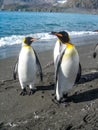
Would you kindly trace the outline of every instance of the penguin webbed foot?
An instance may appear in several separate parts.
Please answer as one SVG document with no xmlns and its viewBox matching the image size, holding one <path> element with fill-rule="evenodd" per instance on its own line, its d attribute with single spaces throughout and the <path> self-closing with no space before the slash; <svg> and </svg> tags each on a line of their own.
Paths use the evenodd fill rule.
<svg viewBox="0 0 98 130">
<path fill-rule="evenodd" d="M 52 100 L 53 102 L 58 105 L 65 102 L 65 100 L 66 99 L 62 98 L 59 100 L 56 99 L 56 95 L 53 100 L 52 98 Z"/>
<path fill-rule="evenodd" d="M 60 104 L 60 103 L 56 98 L 55 96 L 52 100 L 52 102 L 56 104 L 58 107 Z"/>
<path fill-rule="evenodd" d="M 29 96 L 34 94 L 36 91 L 36 89 L 30 89 Z"/>
<path fill-rule="evenodd" d="M 61 106 L 59 105 L 64 105 L 64 107 L 65 107 L 69 106 L 69 102 L 66 102 L 66 100 L 64 98 L 60 100 L 59 101 L 55 99 L 52 99 L 53 104 L 54 103 L 59 107 Z"/>
<path fill-rule="evenodd" d="M 25 87 L 20 94 L 22 96 L 23 96 L 27 95 L 27 91 Z"/>
<path fill-rule="evenodd" d="M 54 98 L 53 100 L 52 98 L 53 103 L 57 104 L 59 106 L 61 104 L 62 104 L 66 107 L 70 105 L 69 104 L 67 97 L 68 99 L 68 94 L 66 94 L 68 93 L 64 94 L 62 98 L 59 100 L 56 99 L 56 95 Z"/>
<path fill-rule="evenodd" d="M 66 100 L 68 99 L 63 97 L 59 102 L 61 102 L 59 103 L 65 106 L 63 107 L 65 107 L 69 106 L 69 102 Z"/>
</svg>

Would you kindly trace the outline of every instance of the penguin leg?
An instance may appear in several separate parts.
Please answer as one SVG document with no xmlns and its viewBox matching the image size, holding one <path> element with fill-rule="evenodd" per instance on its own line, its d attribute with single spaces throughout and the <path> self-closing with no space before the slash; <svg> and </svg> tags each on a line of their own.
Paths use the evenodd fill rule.
<svg viewBox="0 0 98 130">
<path fill-rule="evenodd" d="M 57 101 L 56 96 L 52 99 L 53 104 L 54 102 L 59 108 L 60 103 L 61 102 Z"/>
<path fill-rule="evenodd" d="M 61 85 L 57 84 L 59 83 L 57 81 L 56 90 L 56 99 L 59 104 L 64 103 L 65 105 L 66 107 L 68 103 L 67 104 L 68 93 L 65 93 Z"/>
<path fill-rule="evenodd" d="M 68 93 L 64 93 L 63 96 L 64 99 L 67 99 L 68 97 Z"/>
<path fill-rule="evenodd" d="M 23 90 L 22 88 L 22 90 L 20 94 L 20 95 L 24 96 L 27 95 L 27 91 L 25 87 Z"/>
<path fill-rule="evenodd" d="M 20 95 L 24 96 L 28 94 L 27 93 L 26 86 L 22 83 L 20 82 L 21 87 L 22 91 L 21 91 Z"/>
<path fill-rule="evenodd" d="M 34 87 L 34 83 L 33 83 L 29 85 L 30 90 L 29 95 L 33 95 L 36 91 L 36 88 Z"/>
<path fill-rule="evenodd" d="M 62 90 L 61 90 L 59 85 L 57 80 L 56 89 L 56 101 L 57 99 L 58 103 L 61 103 L 63 96 Z"/>
</svg>

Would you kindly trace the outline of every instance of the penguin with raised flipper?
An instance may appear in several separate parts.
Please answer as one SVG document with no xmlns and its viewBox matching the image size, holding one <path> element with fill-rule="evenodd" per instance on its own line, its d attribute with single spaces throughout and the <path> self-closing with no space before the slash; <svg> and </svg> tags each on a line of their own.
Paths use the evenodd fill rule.
<svg viewBox="0 0 98 130">
<path fill-rule="evenodd" d="M 20 85 L 21 85 L 22 93 L 21 91 L 20 95 L 26 95 L 27 93 L 26 86 L 29 86 L 30 90 L 29 95 L 33 94 L 36 90 L 36 88 L 34 87 L 36 76 L 37 71 L 39 72 L 41 81 L 43 80 L 43 77 L 41 65 L 38 58 L 36 53 L 33 47 L 31 46 L 32 42 L 36 41 L 37 39 L 30 37 L 26 37 L 25 39 L 24 37 L 24 42 L 20 51 L 19 56 L 18 62 L 17 62 L 15 67 L 14 70 L 13 75 L 14 79 L 16 79 L 16 75 L 18 70 L 18 74 Z"/>
<path fill-rule="evenodd" d="M 73 86 L 74 84 L 80 80 L 81 74 L 81 65 L 79 61 L 79 56 L 77 51 L 75 47 L 71 42 L 70 44 L 70 39 L 68 33 L 64 31 L 60 31 L 62 32 L 54 32 L 50 33 L 58 37 L 58 41 L 56 43 L 54 50 L 54 61 L 55 69 L 56 85 L 56 98 L 58 102 L 61 102 L 64 97 Z"/>
</svg>

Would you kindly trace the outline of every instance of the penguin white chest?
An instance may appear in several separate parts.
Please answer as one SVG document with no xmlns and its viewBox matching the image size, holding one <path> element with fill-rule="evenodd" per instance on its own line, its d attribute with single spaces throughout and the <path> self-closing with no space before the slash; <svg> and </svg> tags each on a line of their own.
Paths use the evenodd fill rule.
<svg viewBox="0 0 98 130">
<path fill-rule="evenodd" d="M 25 83 L 33 82 L 36 72 L 36 60 L 34 52 L 32 48 L 30 47 L 23 47 L 21 50 L 19 57 L 18 70 L 19 80 L 24 83 L 27 82 Z"/>
<path fill-rule="evenodd" d="M 54 50 L 54 64 L 56 68 L 57 64 L 56 66 L 57 57 L 60 55 L 60 51 L 65 48 L 66 48 L 66 47 L 65 43 L 64 45 L 61 44 L 59 40 L 58 40 L 55 45 Z"/>
<path fill-rule="evenodd" d="M 58 54 L 59 56 L 60 50 L 60 43 L 61 42 L 57 41 L 54 48 L 54 64 L 55 64 Z"/>
<path fill-rule="evenodd" d="M 79 66 L 79 57 L 77 52 L 75 48 L 70 48 L 72 49 L 66 49 L 65 52 L 64 57 L 63 55 L 61 66 L 61 70 L 65 78 L 68 79 L 69 83 L 70 83 L 74 84 L 74 80 L 75 81 Z"/>
</svg>

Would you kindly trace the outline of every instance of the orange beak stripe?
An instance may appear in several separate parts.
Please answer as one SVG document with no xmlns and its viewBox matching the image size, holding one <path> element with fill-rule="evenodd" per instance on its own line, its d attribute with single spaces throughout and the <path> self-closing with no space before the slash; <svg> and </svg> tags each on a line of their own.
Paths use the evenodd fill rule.
<svg viewBox="0 0 98 130">
<path fill-rule="evenodd" d="M 35 38 L 33 38 L 29 41 L 33 41 L 31 42 L 38 40 Z"/>
<path fill-rule="evenodd" d="M 59 37 L 62 37 L 63 35 L 58 33 L 54 34 Z"/>
</svg>

